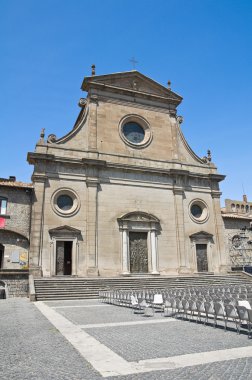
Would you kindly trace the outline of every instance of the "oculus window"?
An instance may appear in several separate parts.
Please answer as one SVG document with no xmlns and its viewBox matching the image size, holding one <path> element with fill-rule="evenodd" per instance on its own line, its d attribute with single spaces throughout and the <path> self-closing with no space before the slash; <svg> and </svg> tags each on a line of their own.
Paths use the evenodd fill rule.
<svg viewBox="0 0 252 380">
<path fill-rule="evenodd" d="M 51 200 L 51 204 L 53 209 L 55 213 L 63 217 L 69 217 L 74 215 L 79 211 L 80 205 L 80 200 L 77 194 L 74 190 L 66 188 L 63 188 L 56 190 L 52 196 Z"/>
<path fill-rule="evenodd" d="M 203 223 L 207 221 L 209 217 L 209 212 L 208 208 L 206 204 L 203 200 L 197 199 L 196 199 L 192 201 L 189 206 L 189 215 L 192 220 L 197 223 Z"/>
<path fill-rule="evenodd" d="M 139 115 L 127 115 L 120 121 L 119 126 L 119 133 L 121 138 L 125 144 L 130 146 L 133 148 L 139 148 L 139 149 L 147 147 L 151 143 L 152 139 L 152 132 L 148 121 Z"/>
</svg>

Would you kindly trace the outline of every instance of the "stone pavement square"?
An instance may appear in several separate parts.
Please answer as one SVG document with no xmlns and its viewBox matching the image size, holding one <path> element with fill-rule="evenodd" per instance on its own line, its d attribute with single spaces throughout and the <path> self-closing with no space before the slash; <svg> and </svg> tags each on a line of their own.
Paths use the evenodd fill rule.
<svg viewBox="0 0 252 380">
<path fill-rule="evenodd" d="M 26 299 L 0 300 L 0 380 L 46 379 L 91 380 L 106 378 L 121 380 L 187 379 L 198 380 L 240 380 L 252 378 L 252 340 L 248 339 L 246 334 L 237 335 L 234 329 L 229 329 L 226 333 L 222 327 L 215 328 L 211 326 L 164 317 L 158 312 L 154 317 L 146 318 L 141 315 L 133 314 L 131 310 L 126 308 L 103 304 L 99 300 L 61 301 L 31 303 Z"/>
</svg>

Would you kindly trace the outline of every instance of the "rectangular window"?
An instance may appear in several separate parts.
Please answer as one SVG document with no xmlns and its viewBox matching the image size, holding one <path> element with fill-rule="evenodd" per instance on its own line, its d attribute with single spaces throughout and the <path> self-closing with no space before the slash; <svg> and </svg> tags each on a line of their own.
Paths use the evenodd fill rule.
<svg viewBox="0 0 252 380">
<path fill-rule="evenodd" d="M 5 215 L 7 211 L 7 200 L 5 199 L 0 199 L 0 213 L 1 215 Z"/>
</svg>

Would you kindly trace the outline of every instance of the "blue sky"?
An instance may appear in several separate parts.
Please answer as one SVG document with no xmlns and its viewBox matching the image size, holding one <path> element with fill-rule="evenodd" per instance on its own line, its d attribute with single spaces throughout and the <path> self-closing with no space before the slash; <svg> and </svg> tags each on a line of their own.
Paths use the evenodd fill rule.
<svg viewBox="0 0 252 380">
<path fill-rule="evenodd" d="M 33 168 L 26 163 L 27 151 L 33 151 L 41 129 L 46 128 L 46 135 L 53 133 L 60 137 L 71 129 L 79 113 L 78 100 L 85 95 L 79 90 L 84 76 L 90 75 L 92 62 L 96 64 L 96 74 L 104 74 L 132 69 L 130 60 L 133 55 L 138 62 L 136 69 L 164 85 L 171 79 L 173 90 L 185 98 L 177 111 L 184 117 L 183 132 L 192 149 L 200 156 L 205 156 L 207 149 L 211 149 L 213 160 L 221 174 L 228 176 L 221 186 L 224 198 L 240 199 L 244 190 L 252 202 L 251 147 L 251 137 L 252 115 L 251 111 L 252 65 L 252 1 L 238 0 L 134 0 L 64 0 L 0 0 L 0 98 L 1 110 L 0 115 L 1 147 L 0 178 L 15 174 L 18 180 L 29 181 Z"/>
</svg>

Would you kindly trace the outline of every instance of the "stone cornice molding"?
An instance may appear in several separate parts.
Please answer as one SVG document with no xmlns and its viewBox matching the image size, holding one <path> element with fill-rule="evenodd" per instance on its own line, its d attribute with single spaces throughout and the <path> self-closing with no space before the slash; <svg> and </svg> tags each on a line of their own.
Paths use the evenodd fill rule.
<svg viewBox="0 0 252 380">
<path fill-rule="evenodd" d="M 34 164 L 39 161 L 51 161 L 55 159 L 55 155 L 51 154 L 38 153 L 34 152 L 28 152 L 27 156 L 27 160 L 29 164 Z"/>
<path fill-rule="evenodd" d="M 227 176 L 216 173 L 214 174 L 211 174 L 213 173 L 209 174 L 209 178 L 212 180 L 219 182 L 225 179 L 226 177 Z"/>
<path fill-rule="evenodd" d="M 84 165 L 91 166 L 101 166 L 103 167 L 107 165 L 107 162 L 105 160 L 91 159 L 87 158 L 83 158 L 82 161 Z"/>
<path fill-rule="evenodd" d="M 173 187 L 173 191 L 174 195 L 183 195 L 184 193 L 184 188 L 180 187 Z"/>
<path fill-rule="evenodd" d="M 158 101 L 165 104 L 172 104 L 176 106 L 180 104 L 180 101 L 172 97 L 167 97 L 163 96 L 135 90 L 134 89 L 122 88 L 106 84 L 104 84 L 96 82 L 90 82 L 90 86 L 95 89 L 102 90 L 108 90 L 113 93 L 113 92 L 119 94 L 117 93 L 124 95 L 129 95 L 135 98 L 140 97 L 138 98 L 143 98 L 149 100 L 158 102 Z"/>
<path fill-rule="evenodd" d="M 154 107 L 154 105 L 144 104 L 134 102 L 134 108 L 137 108 L 146 110 L 155 111 L 170 115 L 172 117 L 176 117 L 176 110 L 174 107 L 172 108 L 168 106 L 167 104 L 165 108 L 164 105 L 160 106 L 157 103 Z M 109 95 L 105 97 L 106 96 L 99 95 L 99 102 L 109 103 L 114 104 L 126 106 L 131 106 L 132 108 L 132 101 L 130 101 L 126 99 L 121 99 L 123 98 L 118 99 L 109 96 Z"/>
<path fill-rule="evenodd" d="M 47 175 L 43 174 L 34 174 L 33 173 L 32 178 L 33 183 L 37 182 L 41 183 L 45 183 L 47 181 L 48 177 Z"/>
<path fill-rule="evenodd" d="M 87 177 L 85 183 L 86 181 L 86 186 L 89 187 L 98 187 L 98 186 L 100 182 L 98 178 L 95 178 Z"/>
<path fill-rule="evenodd" d="M 222 193 L 223 192 L 217 191 L 211 191 L 211 194 L 212 198 L 218 198 L 219 199 L 221 197 Z"/>
</svg>

